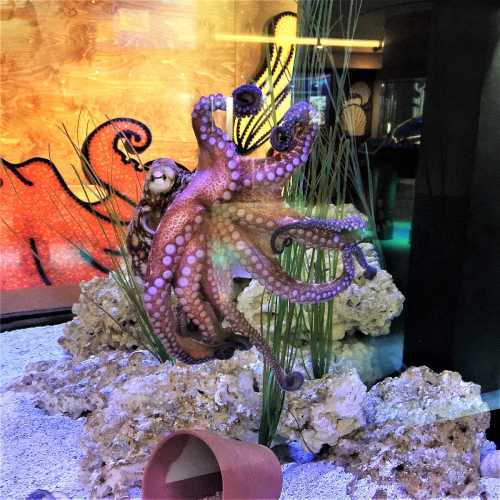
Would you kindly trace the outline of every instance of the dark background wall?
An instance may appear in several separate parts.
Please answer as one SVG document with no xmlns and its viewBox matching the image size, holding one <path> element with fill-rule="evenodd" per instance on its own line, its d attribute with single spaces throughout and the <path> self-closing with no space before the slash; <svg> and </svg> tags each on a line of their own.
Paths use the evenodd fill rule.
<svg viewBox="0 0 500 500">
<path fill-rule="evenodd" d="M 500 51 L 499 38 L 500 6 L 496 1 L 443 0 L 436 3 L 432 18 L 424 123 L 423 147 L 417 178 L 406 316 L 404 356 L 407 365 L 427 365 L 436 370 L 450 369 L 460 372 L 465 379 L 481 384 L 483 391 L 500 389 L 500 381 L 500 126 Z M 498 440 L 498 412 L 495 416 L 492 430 Z"/>
</svg>

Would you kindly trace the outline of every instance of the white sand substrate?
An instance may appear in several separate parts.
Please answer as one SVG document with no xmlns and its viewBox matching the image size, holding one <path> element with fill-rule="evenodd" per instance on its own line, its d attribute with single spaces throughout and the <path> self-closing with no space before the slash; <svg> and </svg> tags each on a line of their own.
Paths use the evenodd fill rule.
<svg viewBox="0 0 500 500">
<path fill-rule="evenodd" d="M 89 498 L 88 489 L 78 481 L 79 464 L 82 454 L 79 444 L 85 421 L 84 417 L 76 420 L 63 416 L 49 416 L 34 405 L 29 395 L 5 391 L 5 385 L 21 374 L 27 363 L 42 360 L 58 360 L 67 356 L 57 343 L 57 339 L 61 336 L 64 325 L 39 327 L 0 333 L 0 500 L 23 500 L 35 490 L 40 489 L 61 493 L 73 500 L 84 500 Z M 313 500 L 317 499 L 348 500 L 365 500 L 373 498 L 380 487 L 368 480 L 357 480 L 341 468 L 327 462 L 311 462 L 304 464 L 288 464 L 283 467 L 284 482 L 281 500 Z M 500 499 L 500 480 L 481 480 L 487 487 L 489 499 Z M 387 498 L 400 500 L 404 498 L 396 489 L 389 488 Z"/>
<path fill-rule="evenodd" d="M 86 489 L 78 480 L 79 461 L 81 457 L 79 442 L 85 419 L 76 420 L 63 416 L 49 416 L 39 409 L 35 407 L 29 395 L 10 391 L 0 391 L 0 500 L 23 500 L 33 491 L 39 489 L 64 492 L 69 498 L 82 499 L 89 497 Z M 57 339 L 62 335 L 62 325 L 10 331 L 0 334 L 0 387 L 22 374 L 25 365 L 30 362 L 41 360 L 57 360 L 65 357 L 65 353 L 57 343 Z"/>
</svg>

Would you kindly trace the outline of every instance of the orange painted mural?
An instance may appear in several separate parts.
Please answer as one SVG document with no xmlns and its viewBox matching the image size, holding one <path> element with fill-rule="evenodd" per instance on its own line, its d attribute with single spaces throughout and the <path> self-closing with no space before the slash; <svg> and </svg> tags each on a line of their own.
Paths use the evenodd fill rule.
<svg viewBox="0 0 500 500">
<path fill-rule="evenodd" d="M 1 159 L 0 179 L 2 199 L 0 207 L 2 258 L 0 262 L 0 289 L 29 288 L 44 285 L 59 285 L 77 282 L 109 271 L 117 261 L 112 258 L 119 253 L 117 226 L 125 227 L 131 218 L 138 196 L 138 190 L 149 163 L 143 164 L 127 152 L 141 153 L 151 144 L 151 133 L 145 125 L 135 120 L 118 118 L 105 123 L 92 132 L 84 141 L 81 153 L 84 161 L 82 186 L 86 200 L 78 197 L 68 185 L 53 162 L 45 158 L 35 158 L 16 164 Z M 100 186 L 98 195 L 90 189 L 87 186 Z"/>
<path fill-rule="evenodd" d="M 116 235 L 109 217 L 109 203 L 117 210 L 118 225 L 126 226 L 138 198 L 145 170 L 152 160 L 162 157 L 172 158 L 191 169 L 196 165 L 197 146 L 191 128 L 191 109 L 198 97 L 216 91 L 228 94 L 239 84 L 251 80 L 263 65 L 262 46 L 215 41 L 215 33 L 262 33 L 270 19 L 280 12 L 295 8 L 295 1 L 211 0 L 149 0 L 9 0 L 0 4 L 1 68 L 0 203 L 0 290 L 76 283 L 107 271 L 112 267 L 117 249 Z M 60 130 L 65 126 L 98 177 L 99 190 L 91 172 L 85 168 L 68 139 Z"/>
</svg>

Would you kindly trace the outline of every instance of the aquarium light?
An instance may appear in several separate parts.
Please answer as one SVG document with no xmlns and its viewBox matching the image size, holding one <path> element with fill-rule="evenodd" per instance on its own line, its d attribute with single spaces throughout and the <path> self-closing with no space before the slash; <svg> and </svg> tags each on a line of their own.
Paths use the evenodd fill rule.
<svg viewBox="0 0 500 500">
<path fill-rule="evenodd" d="M 367 49 L 379 50 L 383 48 L 384 44 L 382 40 L 358 39 L 339 38 L 299 37 L 291 35 L 281 35 L 276 37 L 271 36 L 243 34 L 215 33 L 215 41 L 251 43 L 273 43 L 279 45 L 293 44 L 296 45 L 308 45 L 326 47 L 362 48 Z"/>
</svg>

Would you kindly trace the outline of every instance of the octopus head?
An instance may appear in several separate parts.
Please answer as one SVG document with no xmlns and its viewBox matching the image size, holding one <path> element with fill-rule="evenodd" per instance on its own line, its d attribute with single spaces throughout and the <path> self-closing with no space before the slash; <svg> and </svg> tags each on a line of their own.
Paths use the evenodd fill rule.
<svg viewBox="0 0 500 500">
<path fill-rule="evenodd" d="M 151 166 L 146 181 L 149 191 L 155 195 L 170 192 L 175 182 L 176 176 L 175 164 L 171 159 L 162 158 L 154 161 Z"/>
<path fill-rule="evenodd" d="M 235 116 L 240 117 L 251 116 L 257 114 L 261 109 L 263 102 L 263 98 L 262 91 L 256 85 L 250 84 L 246 84 L 238 87 L 232 92 L 234 111 Z"/>
</svg>

